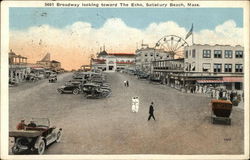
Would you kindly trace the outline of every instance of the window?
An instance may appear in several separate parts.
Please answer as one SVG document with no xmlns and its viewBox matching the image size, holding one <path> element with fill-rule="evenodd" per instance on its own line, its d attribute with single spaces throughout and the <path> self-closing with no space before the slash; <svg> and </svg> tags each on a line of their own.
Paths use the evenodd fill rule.
<svg viewBox="0 0 250 160">
<path fill-rule="evenodd" d="M 146 52 L 145 57 L 147 57 L 147 53 Z"/>
<path fill-rule="evenodd" d="M 202 67 L 204 72 L 206 72 L 210 71 L 211 65 L 210 63 L 203 63 L 203 66 Z"/>
<path fill-rule="evenodd" d="M 235 51 L 235 58 L 243 58 L 243 51 Z"/>
<path fill-rule="evenodd" d="M 232 72 L 232 64 L 225 64 L 224 68 L 224 72 Z"/>
<path fill-rule="evenodd" d="M 242 82 L 235 82 L 235 89 L 238 90 L 242 90 L 243 88 Z"/>
<path fill-rule="evenodd" d="M 152 53 L 149 55 L 153 56 L 153 53 Z"/>
<path fill-rule="evenodd" d="M 214 64 L 214 72 L 221 72 L 222 64 Z"/>
<path fill-rule="evenodd" d="M 211 50 L 203 50 L 203 58 L 211 58 Z"/>
<path fill-rule="evenodd" d="M 195 58 L 195 49 L 193 49 L 192 52 L 192 58 Z"/>
<path fill-rule="evenodd" d="M 222 58 L 222 50 L 214 50 L 214 58 Z"/>
<path fill-rule="evenodd" d="M 223 57 L 228 58 L 232 58 L 232 50 L 225 50 L 225 56 Z"/>
<path fill-rule="evenodd" d="M 186 58 L 188 58 L 188 51 L 186 50 L 185 54 L 186 52 Z"/>
<path fill-rule="evenodd" d="M 235 72 L 243 72 L 243 65 L 241 64 L 235 64 Z"/>
</svg>

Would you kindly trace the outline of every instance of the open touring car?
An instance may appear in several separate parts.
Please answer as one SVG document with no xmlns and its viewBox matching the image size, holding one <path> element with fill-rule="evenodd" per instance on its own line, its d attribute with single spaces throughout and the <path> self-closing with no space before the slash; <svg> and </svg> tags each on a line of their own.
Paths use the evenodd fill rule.
<svg viewBox="0 0 250 160">
<path fill-rule="evenodd" d="M 50 123 L 49 119 L 45 118 L 32 118 L 33 126 L 27 125 L 24 126 L 24 129 L 21 129 L 9 132 L 9 137 L 14 137 L 14 143 L 12 147 L 12 152 L 13 154 L 17 154 L 29 151 L 34 152 L 38 154 L 43 154 L 45 150 L 46 146 L 47 147 L 54 142 L 60 142 L 62 135 L 62 130 L 60 127 L 59 129 L 55 127 L 50 127 Z"/>
</svg>

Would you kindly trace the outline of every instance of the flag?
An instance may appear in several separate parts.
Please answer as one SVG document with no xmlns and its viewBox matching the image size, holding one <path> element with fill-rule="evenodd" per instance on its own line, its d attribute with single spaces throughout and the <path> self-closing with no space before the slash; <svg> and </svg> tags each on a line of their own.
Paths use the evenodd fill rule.
<svg viewBox="0 0 250 160">
<path fill-rule="evenodd" d="M 192 34 L 193 34 L 193 23 L 190 30 L 187 34 L 185 40 Z"/>
</svg>

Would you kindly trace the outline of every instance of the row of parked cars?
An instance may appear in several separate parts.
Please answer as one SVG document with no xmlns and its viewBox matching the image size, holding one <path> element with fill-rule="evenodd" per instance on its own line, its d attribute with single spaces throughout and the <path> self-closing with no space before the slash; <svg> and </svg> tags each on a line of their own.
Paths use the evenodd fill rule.
<svg viewBox="0 0 250 160">
<path fill-rule="evenodd" d="M 161 83 L 162 81 L 161 77 L 157 77 L 153 75 L 151 75 L 145 72 L 138 70 L 126 69 L 128 70 L 125 70 L 122 72 L 137 76 L 138 79 L 144 79 L 149 80 L 150 83 L 153 82 Z"/>
<path fill-rule="evenodd" d="M 62 86 L 57 89 L 57 92 L 61 94 L 64 93 L 72 93 L 75 95 L 79 94 L 83 94 L 88 98 L 103 98 L 107 97 L 111 95 L 111 87 L 109 83 L 107 83 L 106 79 L 106 75 L 102 74 L 104 73 L 90 72 L 75 72 L 72 77 L 72 80 L 71 80 L 67 82 Z"/>
</svg>

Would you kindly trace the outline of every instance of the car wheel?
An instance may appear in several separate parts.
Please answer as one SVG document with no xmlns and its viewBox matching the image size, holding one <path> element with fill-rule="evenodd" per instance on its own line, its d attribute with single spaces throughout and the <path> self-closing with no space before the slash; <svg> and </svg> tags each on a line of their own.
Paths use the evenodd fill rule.
<svg viewBox="0 0 250 160">
<path fill-rule="evenodd" d="M 61 94 L 64 92 L 60 89 L 57 89 L 57 92 Z"/>
<path fill-rule="evenodd" d="M 21 151 L 20 150 L 15 144 L 12 148 L 12 152 L 13 154 L 17 154 Z"/>
<path fill-rule="evenodd" d="M 39 144 L 38 145 L 37 153 L 40 155 L 42 155 L 44 153 L 46 145 L 45 144 L 44 140 L 41 140 Z"/>
<path fill-rule="evenodd" d="M 74 89 L 73 92 L 74 96 L 75 95 L 79 94 L 79 89 Z"/>
<path fill-rule="evenodd" d="M 61 141 L 62 133 L 59 131 L 57 134 L 56 142 L 59 143 Z"/>
</svg>

